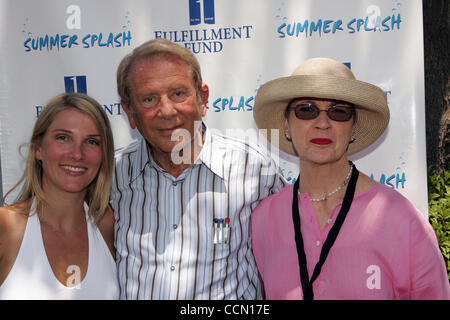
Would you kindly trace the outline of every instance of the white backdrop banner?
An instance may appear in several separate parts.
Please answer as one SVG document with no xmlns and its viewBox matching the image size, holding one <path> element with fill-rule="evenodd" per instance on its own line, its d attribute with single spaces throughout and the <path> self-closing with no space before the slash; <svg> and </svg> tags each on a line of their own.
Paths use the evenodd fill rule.
<svg viewBox="0 0 450 320">
<path fill-rule="evenodd" d="M 385 0 L 169 0 L 162 1 L 142 0 L 58 0 L 0 0 L 0 135 L 1 173 L 3 193 L 10 189 L 20 177 L 25 166 L 26 148 L 35 121 L 43 107 L 54 96 L 60 93 L 74 91 L 88 93 L 103 105 L 112 123 L 116 147 L 122 147 L 135 139 L 138 133 L 130 129 L 116 90 L 116 69 L 123 56 L 142 43 L 153 38 L 167 38 L 193 51 L 200 62 L 205 83 L 209 84 L 210 92 L 206 121 L 211 129 L 266 145 L 266 140 L 257 135 L 252 113 L 256 92 L 260 85 L 275 78 L 289 75 L 301 62 L 313 57 L 329 57 L 347 64 L 358 79 L 378 85 L 386 92 L 391 113 L 391 120 L 387 131 L 371 148 L 351 157 L 361 171 L 402 193 L 425 215 L 427 215 L 427 192 L 425 131 L 422 2 L 418 0 L 399 1 Z M 298 175 L 298 160 L 271 148 L 285 175 L 291 183 Z"/>
</svg>

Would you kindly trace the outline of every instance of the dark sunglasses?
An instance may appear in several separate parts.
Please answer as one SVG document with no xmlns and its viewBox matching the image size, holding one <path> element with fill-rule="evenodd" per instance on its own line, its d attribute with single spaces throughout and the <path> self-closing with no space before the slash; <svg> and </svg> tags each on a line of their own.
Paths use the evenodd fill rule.
<svg viewBox="0 0 450 320">
<path fill-rule="evenodd" d="M 301 102 L 292 104 L 290 104 L 287 109 L 288 111 L 293 109 L 296 117 L 302 120 L 311 120 L 317 118 L 322 111 L 326 112 L 326 113 L 330 120 L 342 122 L 347 121 L 351 119 L 354 112 L 354 107 L 350 105 L 338 103 L 332 106 L 325 110 L 320 110 L 314 103 Z"/>
</svg>

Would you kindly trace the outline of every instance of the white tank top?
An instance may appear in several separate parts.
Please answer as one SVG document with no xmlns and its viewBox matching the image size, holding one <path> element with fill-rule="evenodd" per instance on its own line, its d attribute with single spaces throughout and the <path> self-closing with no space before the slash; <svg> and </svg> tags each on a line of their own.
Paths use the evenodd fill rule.
<svg viewBox="0 0 450 320">
<path fill-rule="evenodd" d="M 44 246 L 38 214 L 32 214 L 28 219 L 22 243 L 18 255 L 12 268 L 6 279 L 0 287 L 0 300 L 15 299 L 49 299 L 53 300 L 64 299 L 119 299 L 119 290 L 115 262 L 108 247 L 95 223 L 86 214 L 89 248 L 88 269 L 84 278 L 78 286 L 72 287 L 65 286 L 58 281 L 54 274 L 47 257 Z M 72 279 L 77 279 L 76 265 L 73 269 L 68 269 Z"/>
</svg>

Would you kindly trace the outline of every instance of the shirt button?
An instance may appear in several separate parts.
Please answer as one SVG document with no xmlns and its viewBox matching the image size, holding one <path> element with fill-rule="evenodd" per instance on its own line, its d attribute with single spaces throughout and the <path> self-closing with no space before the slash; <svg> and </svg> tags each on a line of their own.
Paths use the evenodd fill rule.
<svg viewBox="0 0 450 320">
<path fill-rule="evenodd" d="M 316 242 L 316 246 L 320 246 L 320 242 L 321 243 L 318 239 Z"/>
<path fill-rule="evenodd" d="M 327 222 L 329 224 L 333 223 L 332 222 L 332 219 L 328 219 Z"/>
<path fill-rule="evenodd" d="M 171 266 L 170 269 L 172 271 L 176 270 L 175 269 L 175 266 Z"/>
<path fill-rule="evenodd" d="M 173 229 L 177 229 L 178 225 L 177 227 L 177 224 L 174 224 L 173 227 Z"/>
</svg>

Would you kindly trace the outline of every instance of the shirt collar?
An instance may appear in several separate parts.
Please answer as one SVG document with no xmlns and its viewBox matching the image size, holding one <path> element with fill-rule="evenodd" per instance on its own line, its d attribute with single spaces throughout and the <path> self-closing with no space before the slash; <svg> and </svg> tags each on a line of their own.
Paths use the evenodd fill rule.
<svg viewBox="0 0 450 320">
<path fill-rule="evenodd" d="M 139 144 L 138 151 L 134 160 L 134 163 L 131 169 L 130 178 L 130 183 L 134 181 L 144 170 L 147 164 L 150 164 L 151 161 L 153 161 L 151 155 L 149 148 L 147 146 L 147 142 L 145 138 L 141 135 L 139 139 Z"/>
<path fill-rule="evenodd" d="M 199 164 L 201 162 L 212 171 L 216 175 L 223 179 L 224 177 L 223 159 L 226 151 L 226 146 L 219 143 L 215 141 L 215 137 L 212 136 L 211 131 L 208 127 L 204 121 L 202 124 L 202 129 L 205 133 L 205 137 L 203 146 L 201 151 L 194 164 Z"/>
<path fill-rule="evenodd" d="M 202 163 L 218 176 L 223 179 L 224 177 L 224 170 L 222 164 L 226 149 L 225 145 L 213 143 L 213 138 L 211 134 L 211 130 L 207 127 L 206 123 L 202 120 L 202 130 L 205 135 L 204 143 L 199 155 L 193 165 L 201 165 Z M 160 171 L 165 171 L 153 160 L 150 149 L 151 147 L 147 142 L 145 138 L 141 136 L 139 150 L 141 151 L 135 159 L 135 165 L 131 177 L 131 182 L 135 180 L 144 170 L 147 165 L 150 165 Z"/>
</svg>

